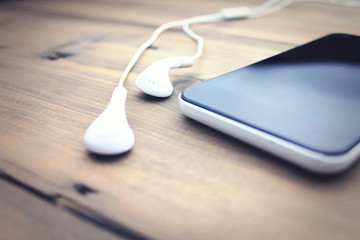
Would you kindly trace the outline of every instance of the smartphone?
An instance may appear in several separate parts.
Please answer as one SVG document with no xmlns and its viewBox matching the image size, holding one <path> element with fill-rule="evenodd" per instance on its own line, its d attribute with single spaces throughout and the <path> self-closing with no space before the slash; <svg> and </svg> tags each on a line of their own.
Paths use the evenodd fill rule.
<svg viewBox="0 0 360 240">
<path fill-rule="evenodd" d="M 312 171 L 320 173 L 335 173 L 345 170 L 360 158 L 360 37 L 348 34 L 331 34 L 261 61 L 217 77 L 186 89 L 179 95 L 179 102 L 182 112 L 188 117 L 198 121 L 298 165 Z"/>
</svg>

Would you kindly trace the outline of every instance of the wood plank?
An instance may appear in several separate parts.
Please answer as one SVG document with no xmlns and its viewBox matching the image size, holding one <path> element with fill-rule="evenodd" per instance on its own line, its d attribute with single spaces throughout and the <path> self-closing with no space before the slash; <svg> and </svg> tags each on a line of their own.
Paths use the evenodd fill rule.
<svg viewBox="0 0 360 240">
<path fill-rule="evenodd" d="M 55 207 L 49 203 L 7 182 L 0 178 L 0 211 L 1 217 L 0 222 L 1 240 L 42 239 L 65 240 L 90 239 L 107 239 L 111 240 L 120 239 L 125 239 L 110 233 L 89 223 L 74 217 L 72 214 Z"/>
<path fill-rule="evenodd" d="M 95 1 L 16 1 L 0 3 L 0 30 L 3 34 L 0 39 L 0 169 L 50 195 L 59 194 L 155 239 L 257 239 L 261 238 L 294 239 L 314 238 L 353 239 L 360 235 L 357 223 L 360 218 L 360 208 L 357 203 L 360 173 L 357 165 L 343 176 L 321 177 L 314 176 L 263 152 L 185 118 L 179 110 L 176 96 L 187 86 L 251 63 L 331 32 L 344 32 L 359 34 L 359 10 L 320 4 L 296 4 L 273 15 L 249 20 L 197 25 L 192 28 L 204 37 L 206 45 L 203 57 L 190 69 L 175 70 L 171 74 L 175 88 L 174 96 L 164 100 L 157 100 L 143 95 L 135 88 L 134 81 L 138 73 L 156 59 L 194 53 L 195 45 L 179 30 L 169 31 L 156 42 L 157 49 L 148 50 L 125 83 L 128 90 L 127 115 L 136 136 L 136 146 L 129 154 L 110 158 L 105 158 L 87 153 L 83 144 L 83 135 L 86 128 L 105 107 L 122 71 L 138 46 L 149 37 L 154 27 L 167 21 L 215 11 L 219 8 L 237 5 L 236 1 L 185 1 L 181 4 L 175 1 L 109 1 L 102 3 Z M 84 196 L 76 188 L 76 184 L 88 186 L 95 191 Z M 256 1 L 245 1 L 251 5 Z"/>
</svg>

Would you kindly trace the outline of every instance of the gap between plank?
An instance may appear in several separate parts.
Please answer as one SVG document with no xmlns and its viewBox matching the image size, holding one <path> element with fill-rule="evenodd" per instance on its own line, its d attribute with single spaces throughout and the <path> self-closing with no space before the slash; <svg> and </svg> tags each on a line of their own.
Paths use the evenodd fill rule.
<svg viewBox="0 0 360 240">
<path fill-rule="evenodd" d="M 65 197 L 60 194 L 47 194 L 25 183 L 18 180 L 12 176 L 4 172 L 0 168 L 0 179 L 1 179 L 26 191 L 31 194 L 32 194 L 50 204 L 65 210 L 73 214 L 73 215 L 89 222 L 108 231 L 113 233 L 113 234 L 133 240 L 149 240 L 150 238 L 143 235 L 113 220 L 107 217 L 100 213 L 88 208 L 81 205 L 77 203 L 72 200 Z"/>
</svg>

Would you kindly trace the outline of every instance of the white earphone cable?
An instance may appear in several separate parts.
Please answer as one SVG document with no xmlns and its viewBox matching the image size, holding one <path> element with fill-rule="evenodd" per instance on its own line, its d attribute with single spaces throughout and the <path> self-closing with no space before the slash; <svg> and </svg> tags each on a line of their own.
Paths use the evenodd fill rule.
<svg viewBox="0 0 360 240">
<path fill-rule="evenodd" d="M 150 38 L 142 45 L 141 45 L 135 53 L 130 62 L 124 71 L 124 72 L 119 82 L 119 86 L 122 86 L 127 77 L 131 70 L 134 66 L 143 52 L 150 46 L 151 46 L 159 36 L 162 33 L 168 29 L 175 27 L 187 25 L 195 23 L 199 23 L 212 22 L 219 21 L 222 19 L 222 15 L 218 14 L 211 14 L 209 15 L 200 16 L 196 17 L 182 20 L 170 22 L 162 25 L 155 30 Z M 198 35 L 194 34 L 190 29 L 190 32 L 192 32 L 192 37 L 196 35 L 197 36 Z M 197 40 L 199 39 L 194 38 Z"/>
<path fill-rule="evenodd" d="M 294 2 L 312 2 L 325 3 L 329 4 L 338 5 L 346 7 L 360 7 L 360 1 L 358 0 L 294 0 Z"/>
<path fill-rule="evenodd" d="M 286 0 L 278 1 L 280 0 L 275 1 L 271 0 L 269 1 L 269 5 L 264 6 L 260 8 L 256 8 L 252 9 L 252 13 L 253 12 L 250 17 L 251 18 L 255 18 L 271 14 L 272 13 L 280 10 L 286 7 L 294 2 L 294 0 Z M 270 4 L 271 2 L 271 6 Z"/>
<path fill-rule="evenodd" d="M 189 24 L 185 24 L 184 26 L 183 24 L 183 29 L 185 33 L 198 42 L 197 53 L 193 56 L 193 60 L 195 60 L 199 58 L 202 54 L 203 50 L 204 42 L 203 38 L 198 35 L 192 31 L 189 27 Z"/>
<path fill-rule="evenodd" d="M 358 0 L 269 0 L 263 4 L 258 7 L 256 7 L 252 9 L 253 13 L 250 17 L 252 18 L 264 16 L 280 10 L 284 8 L 293 3 L 299 2 L 324 3 L 343 6 L 346 7 L 359 7 L 360 5 L 360 1 Z"/>
</svg>

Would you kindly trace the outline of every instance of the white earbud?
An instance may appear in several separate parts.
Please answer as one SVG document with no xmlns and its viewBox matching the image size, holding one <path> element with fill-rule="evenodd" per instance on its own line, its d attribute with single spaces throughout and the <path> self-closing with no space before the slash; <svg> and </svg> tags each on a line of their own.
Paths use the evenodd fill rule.
<svg viewBox="0 0 360 240">
<path fill-rule="evenodd" d="M 157 97 L 168 97 L 172 94 L 173 90 L 173 86 L 170 80 L 169 75 L 169 70 L 176 68 L 182 68 L 189 67 L 193 65 L 194 61 L 192 57 L 178 57 L 176 58 L 169 58 L 157 61 L 149 66 L 137 77 L 136 81 L 136 85 L 140 90 L 149 95 Z"/>
<path fill-rule="evenodd" d="M 111 155 L 124 153 L 128 151 L 134 146 L 135 140 L 134 134 L 127 121 L 125 110 L 125 104 L 127 93 L 126 89 L 123 87 L 116 87 L 113 92 L 110 102 L 106 108 L 95 120 L 88 128 L 85 133 L 85 137 L 84 138 L 86 147 L 90 151 L 98 154 Z"/>
</svg>

